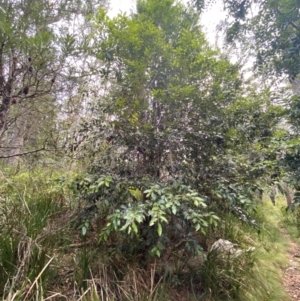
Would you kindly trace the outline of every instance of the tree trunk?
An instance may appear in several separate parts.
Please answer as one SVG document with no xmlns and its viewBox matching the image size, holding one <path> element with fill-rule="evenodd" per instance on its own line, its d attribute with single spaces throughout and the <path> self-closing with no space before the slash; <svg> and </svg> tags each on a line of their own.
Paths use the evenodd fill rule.
<svg viewBox="0 0 300 301">
<path fill-rule="evenodd" d="M 24 138 L 26 131 L 26 126 L 27 122 L 26 118 L 20 117 L 21 118 L 17 119 L 14 127 L 10 136 L 9 147 L 9 153 L 8 164 L 12 166 L 17 166 L 22 158 L 18 154 L 22 154 L 24 145 Z"/>
<path fill-rule="evenodd" d="M 287 184 L 283 183 L 281 183 L 281 186 L 284 188 L 286 197 L 287 205 L 289 208 L 292 205 L 294 193 L 293 192 L 288 186 Z"/>
<path fill-rule="evenodd" d="M 294 95 L 300 96 L 300 79 L 298 74 L 296 78 L 290 80 L 291 86 L 292 91 Z"/>
</svg>

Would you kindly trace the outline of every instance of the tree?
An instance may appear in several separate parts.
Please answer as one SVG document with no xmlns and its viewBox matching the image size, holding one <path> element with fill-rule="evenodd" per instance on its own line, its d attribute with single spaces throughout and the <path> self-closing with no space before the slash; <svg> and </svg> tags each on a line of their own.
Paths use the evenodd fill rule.
<svg viewBox="0 0 300 301">
<path fill-rule="evenodd" d="M 237 75 L 237 69 L 226 60 L 217 61 L 218 53 L 211 50 L 197 24 L 198 18 L 194 12 L 185 10 L 179 5 L 172 7 L 173 1 L 166 1 L 159 3 L 151 1 L 146 2 L 140 1 L 137 7 L 137 14 L 130 19 L 121 15 L 117 19 L 109 21 L 103 13 L 97 19 L 98 31 L 102 36 L 96 35 L 96 39 L 101 42 L 100 47 L 103 60 L 107 60 L 108 76 L 112 82 L 109 110 L 105 111 L 117 117 L 113 123 L 112 136 L 127 148 L 126 153 L 132 157 L 134 152 L 139 152 L 139 158 L 143 158 L 143 175 L 147 168 L 150 175 L 159 178 L 162 173 L 163 166 L 171 167 L 170 155 L 178 168 L 180 163 L 190 159 L 181 146 L 192 140 L 194 134 L 199 140 L 196 145 L 190 144 L 190 151 L 203 148 L 203 142 L 209 154 L 211 148 L 215 153 L 222 152 L 215 140 L 222 144 L 223 135 L 222 124 L 226 118 L 224 108 L 235 100 L 240 81 Z M 202 157 L 202 163 L 207 159 Z"/>
<path fill-rule="evenodd" d="M 6 0 L 1 2 L 0 7 L 0 95 L 1 99 L 0 110 L 0 137 L 1 157 L 12 157 L 23 153 L 24 144 L 27 136 L 27 143 L 33 147 L 34 151 L 38 148 L 44 148 L 46 141 L 54 146 L 56 140 L 52 137 L 56 128 L 55 117 L 59 106 L 69 91 L 65 88 L 69 86 L 77 87 L 76 78 L 82 75 L 79 68 L 75 67 L 75 63 L 82 52 L 86 50 L 86 41 L 84 35 L 75 34 L 68 24 L 80 15 L 82 20 L 76 23 L 78 28 L 87 22 L 87 17 L 101 1 L 80 2 L 60 1 L 52 2 L 40 0 L 28 1 L 10 1 Z M 32 144 L 32 142 L 42 140 L 42 144 Z M 46 132 L 44 128 L 46 123 L 48 135 L 43 136 Z M 32 120 L 39 121 L 32 124 Z"/>
<path fill-rule="evenodd" d="M 209 9 L 209 5 L 213 2 L 217 2 L 224 5 L 224 11 L 227 15 L 226 27 L 223 26 L 227 43 L 231 44 L 239 41 L 243 43 L 247 43 L 249 48 L 252 48 L 252 54 L 256 56 L 256 67 L 263 71 L 266 76 L 277 75 L 275 76 L 288 75 L 292 80 L 299 72 L 299 37 L 300 33 L 299 14 L 299 3 L 295 0 L 268 0 L 264 1 L 250 0 L 241 0 L 199 1 L 195 0 L 190 3 L 199 10 Z"/>
<path fill-rule="evenodd" d="M 183 228 L 173 238 L 173 243 L 179 242 L 180 235 L 192 235 L 194 245 L 198 230 L 205 232 L 205 227 L 214 221 L 212 210 L 226 212 L 231 210 L 241 214 L 236 208 L 251 206 L 250 198 L 257 187 L 258 180 L 265 176 L 266 171 L 258 167 L 263 159 L 262 152 L 272 137 L 277 119 L 271 119 L 272 114 L 278 115 L 276 109 L 268 100 L 267 94 L 244 88 L 236 66 L 232 64 L 218 52 L 210 48 L 201 30 L 197 12 L 171 0 L 149 0 L 137 2 L 137 13 L 131 16 L 121 15 L 111 20 L 102 9 L 95 17 L 95 30 L 92 35 L 97 58 L 106 63 L 100 71 L 104 82 L 109 82 L 106 92 L 94 107 L 94 116 L 82 124 L 82 132 L 86 132 L 86 138 L 79 146 L 83 157 L 90 157 L 88 176 L 78 179 L 77 186 L 81 194 L 90 204 L 86 212 L 100 210 L 100 219 L 107 223 L 100 235 L 101 239 L 110 240 L 112 232 L 117 232 L 126 249 L 141 250 L 140 239 L 144 240 L 142 250 L 159 254 L 171 240 L 170 236 L 178 222 L 186 227 L 186 233 L 182 234 Z M 204 200 L 207 200 L 208 208 L 204 209 Z M 87 225 L 82 222 L 84 233 Z"/>
<path fill-rule="evenodd" d="M 285 134 L 276 138 L 277 142 L 273 151 L 273 155 L 274 163 L 278 165 L 276 169 L 281 169 L 284 171 L 285 179 L 298 190 L 300 181 L 298 168 L 299 146 L 299 100 L 300 44 L 299 1 L 291 0 L 274 0 L 258 1 L 254 0 L 238 1 L 218 1 L 224 4 L 224 9 L 227 13 L 227 22 L 224 30 L 227 44 L 239 47 L 239 43 L 248 48 L 256 59 L 252 72 L 271 88 L 273 103 L 284 106 L 285 108 L 281 125 L 285 127 Z M 199 8 L 203 8 L 204 1 L 194 1 L 192 4 Z M 285 81 L 285 87 L 282 83 L 288 77 L 293 92 L 287 91 L 287 81 Z"/>
</svg>

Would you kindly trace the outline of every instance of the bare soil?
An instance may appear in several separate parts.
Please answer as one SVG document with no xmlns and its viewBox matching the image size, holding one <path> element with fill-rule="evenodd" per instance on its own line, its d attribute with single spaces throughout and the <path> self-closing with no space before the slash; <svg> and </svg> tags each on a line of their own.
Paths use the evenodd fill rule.
<svg viewBox="0 0 300 301">
<path fill-rule="evenodd" d="M 290 247 L 288 254 L 288 266 L 285 268 L 284 273 L 284 286 L 292 301 L 300 301 L 300 246 L 296 243 L 292 241 L 286 231 L 283 231 L 288 241 L 289 241 Z"/>
</svg>

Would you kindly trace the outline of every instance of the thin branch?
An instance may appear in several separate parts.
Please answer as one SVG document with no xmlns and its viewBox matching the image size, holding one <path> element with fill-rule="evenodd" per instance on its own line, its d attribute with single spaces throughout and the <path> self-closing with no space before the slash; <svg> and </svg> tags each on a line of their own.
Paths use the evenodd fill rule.
<svg viewBox="0 0 300 301">
<path fill-rule="evenodd" d="M 30 151 L 16 154 L 12 155 L 4 156 L 0 156 L 0 159 L 4 159 L 13 157 L 22 156 L 23 156 L 35 153 L 42 151 L 52 151 L 54 150 L 46 149 L 46 146 L 43 146 L 43 148 L 37 149 L 33 151 Z"/>
<path fill-rule="evenodd" d="M 300 30 L 299 26 L 296 25 L 293 21 L 287 20 L 288 25 L 289 24 L 295 29 L 299 31 Z M 280 15 L 284 15 L 285 14 L 278 9 L 280 8 L 276 8 L 276 12 Z"/>
</svg>

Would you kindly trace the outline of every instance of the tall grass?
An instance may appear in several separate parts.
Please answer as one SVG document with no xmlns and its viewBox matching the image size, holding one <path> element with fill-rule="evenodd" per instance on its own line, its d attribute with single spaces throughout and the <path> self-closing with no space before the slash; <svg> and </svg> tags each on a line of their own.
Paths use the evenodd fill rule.
<svg viewBox="0 0 300 301">
<path fill-rule="evenodd" d="M 284 289 L 282 280 L 284 267 L 288 265 L 287 253 L 289 248 L 288 240 L 282 232 L 281 217 L 280 207 L 274 207 L 269 200 L 265 200 L 263 204 L 258 207 L 257 218 L 262 227 L 262 232 L 252 238 L 257 246 L 254 261 L 253 277 L 249 277 L 246 283 L 247 287 L 242 290 L 242 299 L 255 301 L 264 300 L 290 300 Z"/>
<path fill-rule="evenodd" d="M 192 301 L 196 300 L 215 301 L 219 300 L 268 301 L 288 300 L 282 285 L 282 269 L 286 264 L 286 254 L 288 245 L 284 236 L 280 231 L 284 218 L 279 206 L 274 208 L 269 202 L 262 203 L 253 215 L 261 226 L 260 232 L 229 214 L 222 216 L 222 221 L 205 235 L 199 234 L 199 241 L 203 247 L 203 253 L 196 256 L 169 250 L 159 258 L 145 258 L 141 266 L 139 258 L 129 257 L 116 247 L 115 253 L 97 243 L 98 233 L 90 229 L 84 238 L 69 222 L 76 214 L 76 208 L 72 207 L 74 197 L 65 185 L 56 180 L 62 175 L 56 172 L 38 171 L 30 174 L 26 172 L 2 177 L 0 185 L 0 275 L 0 296 L 4 301 L 21 300 L 30 300 L 139 301 Z M 210 246 L 219 238 L 231 241 L 242 251 L 238 256 L 229 253 L 209 252 Z"/>
<path fill-rule="evenodd" d="M 31 175 L 25 172 L 20 174 L 11 176 L 7 178 L 2 174 L 0 189 L 0 222 L 1 226 L 0 237 L 0 285 L 3 289 L 0 294 L 4 298 L 25 299 L 29 300 L 35 291 L 41 299 L 47 289 L 47 283 L 51 282 L 55 277 L 49 264 L 54 259 L 50 255 L 57 245 L 57 236 L 62 235 L 62 228 L 53 227 L 53 222 L 63 211 L 62 204 L 64 196 L 59 189 L 54 187 L 52 181 L 50 185 L 48 175 L 41 173 L 35 175 Z"/>
</svg>

